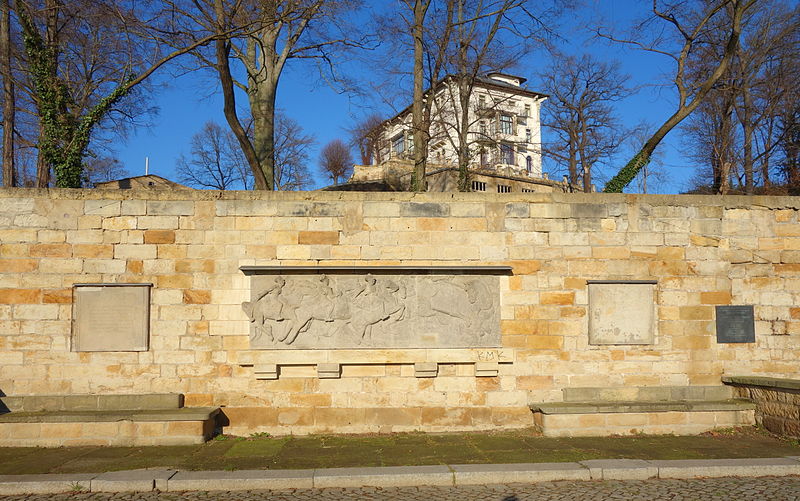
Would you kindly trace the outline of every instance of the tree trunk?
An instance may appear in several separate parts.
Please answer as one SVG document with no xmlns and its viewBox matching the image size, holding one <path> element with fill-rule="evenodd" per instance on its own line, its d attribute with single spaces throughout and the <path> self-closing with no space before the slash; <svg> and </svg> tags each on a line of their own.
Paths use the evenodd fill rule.
<svg viewBox="0 0 800 501">
<path fill-rule="evenodd" d="M 753 195 L 755 190 L 753 148 L 753 142 L 754 128 L 752 118 L 752 101 L 749 89 L 746 84 L 743 89 L 743 116 L 741 122 L 743 134 L 743 168 L 745 176 L 745 192 L 749 195 Z"/>
<path fill-rule="evenodd" d="M 266 190 L 275 190 L 274 149 L 276 82 L 267 81 L 259 84 L 257 89 L 249 94 L 251 111 L 253 120 L 253 146 L 261 173 L 266 181 Z"/>
<path fill-rule="evenodd" d="M 11 71 L 10 15 L 9 0 L 3 0 L 0 4 L 0 74 L 3 80 L 3 153 L 2 160 L 3 164 L 2 179 L 4 187 L 12 187 L 17 185 L 16 178 L 14 142 L 15 116 L 15 92 L 13 79 Z"/>
<path fill-rule="evenodd" d="M 675 113 L 667 119 L 647 141 L 636 155 L 605 185 L 604 192 L 621 193 L 626 186 L 635 178 L 641 168 L 648 164 L 653 153 L 658 145 L 668 133 L 697 108 L 712 89 L 714 85 L 727 70 L 738 47 L 741 31 L 742 17 L 747 6 L 753 4 L 743 4 L 737 1 L 732 15 L 731 30 L 722 58 L 714 71 L 700 86 L 690 103 L 686 104 L 682 101 Z M 688 57 L 688 50 L 680 56 L 683 58 Z"/>
<path fill-rule="evenodd" d="M 423 46 L 423 25 L 429 2 L 421 0 L 415 0 L 413 12 L 414 20 L 413 28 L 414 48 L 413 100 L 412 109 L 412 126 L 414 142 L 414 170 L 412 174 L 411 190 L 417 192 L 426 191 L 426 178 L 425 180 L 427 153 L 426 148 L 423 148 L 424 137 L 423 110 L 424 89 Z"/>
</svg>

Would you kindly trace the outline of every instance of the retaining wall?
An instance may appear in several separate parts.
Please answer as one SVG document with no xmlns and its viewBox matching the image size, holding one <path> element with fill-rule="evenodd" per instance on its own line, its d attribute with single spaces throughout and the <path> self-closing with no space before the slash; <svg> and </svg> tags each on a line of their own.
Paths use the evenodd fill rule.
<svg viewBox="0 0 800 501">
<path fill-rule="evenodd" d="M 800 199 L 789 197 L 724 197 L 579 194 L 481 194 L 184 192 L 2 189 L 0 197 L 0 391 L 8 395 L 92 393 L 185 393 L 187 406 L 224 406 L 231 433 L 381 432 L 411 430 L 442 431 L 532 426 L 528 403 L 561 401 L 564 387 L 714 385 L 727 373 L 797 378 L 800 358 Z M 250 279 L 238 268 L 252 265 L 343 266 L 511 266 L 512 274 L 500 277 L 500 346 L 492 350 L 282 350 L 280 356 L 249 348 L 249 321 L 240 304 L 250 300 Z M 140 352 L 71 352 L 74 283 L 152 282 L 149 350 Z M 587 280 L 655 280 L 656 332 L 652 345 L 589 345 Z M 715 305 L 754 304 L 755 343 L 719 344 L 715 334 Z M 341 363 L 339 378 L 319 377 L 317 363 Z M 278 379 L 257 379 L 260 365 L 281 364 Z M 435 377 L 422 377 L 414 363 L 435 364 Z"/>
</svg>

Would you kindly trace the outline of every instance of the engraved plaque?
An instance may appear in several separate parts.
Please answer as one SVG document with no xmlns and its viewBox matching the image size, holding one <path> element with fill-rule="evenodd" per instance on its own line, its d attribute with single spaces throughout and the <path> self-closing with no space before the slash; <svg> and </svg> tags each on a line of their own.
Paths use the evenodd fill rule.
<svg viewBox="0 0 800 501">
<path fill-rule="evenodd" d="M 74 291 L 75 302 L 74 307 L 73 334 L 72 351 L 147 351 L 149 336 L 149 310 L 150 284 L 76 284 Z"/>
<path fill-rule="evenodd" d="M 753 305 L 735 305 L 733 306 L 726 305 L 722 306 L 716 306 L 716 331 L 718 343 L 755 343 L 754 309 Z"/>
<path fill-rule="evenodd" d="M 654 344 L 656 327 L 655 308 L 655 282 L 633 282 L 594 281 L 588 283 L 589 313 L 589 345 L 643 345 Z"/>
<path fill-rule="evenodd" d="M 254 275 L 251 279 L 251 300 L 241 305 L 251 322 L 250 343 L 252 348 L 270 349 L 389 348 L 437 348 L 498 347 L 500 343 L 499 277 L 495 276 L 473 275 L 347 274 Z"/>
</svg>

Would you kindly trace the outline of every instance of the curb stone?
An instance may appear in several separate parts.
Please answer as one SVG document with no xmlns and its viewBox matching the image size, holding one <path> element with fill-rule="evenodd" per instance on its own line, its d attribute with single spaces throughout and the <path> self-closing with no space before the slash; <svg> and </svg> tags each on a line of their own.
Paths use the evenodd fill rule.
<svg viewBox="0 0 800 501">
<path fill-rule="evenodd" d="M 455 465 L 451 466 L 454 473 L 454 485 L 504 484 L 509 483 L 531 483 L 564 480 L 590 480 L 590 470 L 578 463 L 568 463 L 531 463 L 509 464 L 487 464 Z"/>
<path fill-rule="evenodd" d="M 258 490 L 309 489 L 314 487 L 314 470 L 310 469 L 303 470 L 246 470 L 224 471 L 186 471 L 178 472 L 167 481 L 166 491 L 217 491 Z"/>
<path fill-rule="evenodd" d="M 0 495 L 48 494 L 76 491 L 109 492 L 184 491 L 226 491 L 366 487 L 451 486 L 490 484 L 531 483 L 570 480 L 577 481 L 600 480 L 641 480 L 653 478 L 687 479 L 705 477 L 725 477 L 800 476 L 800 456 L 776 458 L 723 459 L 703 460 L 659 460 L 613 459 L 589 460 L 572 463 L 534 463 L 449 465 L 281 470 L 189 471 L 178 471 L 166 469 L 133 470 L 95 474 L 60 474 L 0 475 Z"/>
</svg>

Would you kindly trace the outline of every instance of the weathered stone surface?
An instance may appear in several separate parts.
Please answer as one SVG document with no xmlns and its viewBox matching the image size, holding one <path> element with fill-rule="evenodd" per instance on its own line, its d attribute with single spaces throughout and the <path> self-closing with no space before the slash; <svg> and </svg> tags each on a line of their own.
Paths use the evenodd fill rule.
<svg viewBox="0 0 800 501">
<path fill-rule="evenodd" d="M 653 344 L 655 340 L 656 323 L 655 318 L 655 284 L 595 284 L 589 283 L 589 343 L 597 345 L 614 345 Z"/>
<path fill-rule="evenodd" d="M 376 348 L 446 348 L 499 346 L 499 278 L 492 276 L 460 275 L 367 275 L 305 275 L 253 276 L 251 285 L 252 301 L 243 303 L 243 308 L 251 322 L 251 347 L 267 349 Z"/>
<path fill-rule="evenodd" d="M 75 287 L 75 316 L 73 338 L 73 351 L 147 351 L 149 343 L 150 303 L 150 286 L 131 285 L 129 286 L 83 286 Z"/>
</svg>

